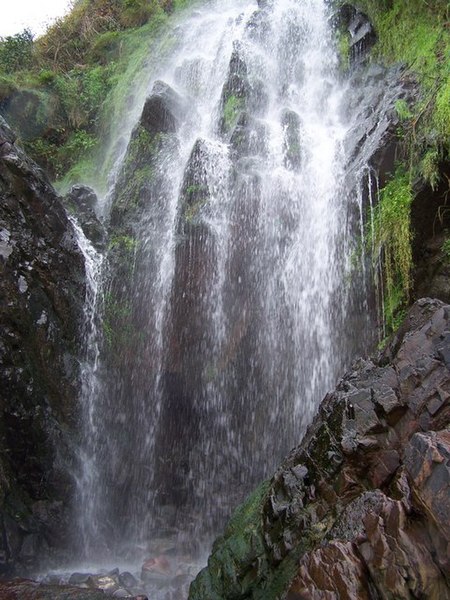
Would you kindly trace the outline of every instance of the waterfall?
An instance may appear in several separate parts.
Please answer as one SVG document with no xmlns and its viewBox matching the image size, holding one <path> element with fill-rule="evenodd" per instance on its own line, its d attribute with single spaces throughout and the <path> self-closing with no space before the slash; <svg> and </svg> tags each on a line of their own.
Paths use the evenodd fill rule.
<svg viewBox="0 0 450 600">
<path fill-rule="evenodd" d="M 104 321 L 100 357 L 94 349 L 93 385 L 84 388 L 89 436 L 96 437 L 85 447 L 85 475 L 80 482 L 80 508 L 85 547 L 128 555 L 149 553 L 155 540 L 176 540 L 177 547 L 207 547 L 233 509 L 300 440 L 322 397 L 336 382 L 346 365 L 369 342 L 363 333 L 368 320 L 364 294 L 356 294 L 350 278 L 350 258 L 362 230 L 357 196 L 347 189 L 345 140 L 353 125 L 345 115 L 346 88 L 339 71 L 329 5 L 325 0 L 285 0 L 261 1 L 223 0 L 202 3 L 177 26 L 177 47 L 148 83 L 148 96 L 155 101 L 145 105 L 143 117 L 131 135 L 128 150 L 110 193 L 110 239 L 101 310 L 97 318 Z M 163 102 L 168 122 L 154 124 L 152 110 Z M 89 343 L 97 349 L 99 338 Z"/>
</svg>

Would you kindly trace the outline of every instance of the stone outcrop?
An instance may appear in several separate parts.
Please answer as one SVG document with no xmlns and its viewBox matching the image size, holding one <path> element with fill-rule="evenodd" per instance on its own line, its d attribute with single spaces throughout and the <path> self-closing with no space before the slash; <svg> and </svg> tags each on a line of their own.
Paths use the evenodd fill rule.
<svg viewBox="0 0 450 600">
<path fill-rule="evenodd" d="M 70 456 L 68 435 L 77 417 L 77 399 L 79 379 L 78 353 L 85 288 L 84 261 L 77 244 L 74 230 L 59 198 L 44 174 L 15 144 L 15 136 L 4 120 L 0 119 L 0 392 L 1 405 L 0 426 L 0 571 L 8 571 L 18 563 L 24 568 L 33 564 L 39 554 L 58 543 L 59 537 L 64 535 L 62 508 L 71 484 L 66 463 Z"/>
<path fill-rule="evenodd" d="M 326 396 L 301 445 L 294 449 L 270 481 L 263 484 L 233 516 L 222 537 L 216 541 L 206 569 L 201 572 L 191 587 L 190 600 L 239 598 L 304 600 L 317 598 L 359 600 L 382 598 L 395 600 L 415 598 L 440 599 L 450 596 L 450 578 L 448 513 L 450 506 L 450 307 L 436 300 L 417 301 L 410 311 L 403 325 L 384 351 L 374 359 L 357 361 L 331 394 Z"/>
<path fill-rule="evenodd" d="M 106 231 L 96 214 L 98 199 L 94 190 L 88 186 L 78 184 L 72 186 L 64 199 L 65 204 L 74 215 L 79 223 L 84 234 L 97 250 L 101 251 L 105 249 L 106 241 Z"/>
</svg>

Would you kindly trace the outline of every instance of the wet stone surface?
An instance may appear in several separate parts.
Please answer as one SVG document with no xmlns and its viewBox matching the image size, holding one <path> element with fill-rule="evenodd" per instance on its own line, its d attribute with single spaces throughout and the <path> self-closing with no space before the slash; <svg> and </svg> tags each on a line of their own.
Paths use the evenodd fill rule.
<svg viewBox="0 0 450 600">
<path fill-rule="evenodd" d="M 17 598 L 26 598 L 22 594 L 38 590 L 51 600 L 73 600 L 83 599 L 90 600 L 116 598 L 128 598 L 136 600 L 186 600 L 190 584 L 204 564 L 190 555 L 181 553 L 173 545 L 170 540 L 157 540 L 154 546 L 154 552 L 144 559 L 120 568 L 116 567 L 90 568 L 86 565 L 75 570 L 61 570 L 48 573 L 39 578 L 39 582 L 22 580 L 0 585 L 0 598 L 4 598 L 3 594 L 17 588 L 20 593 Z M 30 599 L 45 597 L 30 595 Z"/>
</svg>

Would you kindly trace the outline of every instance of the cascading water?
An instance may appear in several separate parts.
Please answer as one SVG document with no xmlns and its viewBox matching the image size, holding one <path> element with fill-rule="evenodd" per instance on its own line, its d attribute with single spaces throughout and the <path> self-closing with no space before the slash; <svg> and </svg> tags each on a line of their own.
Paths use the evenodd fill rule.
<svg viewBox="0 0 450 600">
<path fill-rule="evenodd" d="M 353 196 L 344 187 L 345 154 L 344 141 L 351 125 L 341 119 L 344 87 L 339 81 L 329 5 L 323 0 L 278 0 L 262 2 L 229 0 L 205 3 L 178 27 L 179 44 L 171 59 L 151 82 L 152 96 L 134 133 L 111 197 L 109 261 L 103 300 L 104 339 L 100 370 L 101 389 L 93 387 L 87 428 L 96 441 L 88 445 L 86 463 L 94 476 L 81 480 L 81 511 L 90 549 L 107 548 L 114 553 L 128 545 L 132 554 L 163 537 L 179 545 L 191 540 L 207 545 L 236 504 L 269 473 L 300 438 L 325 392 L 331 388 L 349 359 L 364 348 L 363 330 L 368 318 L 346 279 L 359 225 Z M 166 121 L 154 123 L 158 108 Z"/>
</svg>

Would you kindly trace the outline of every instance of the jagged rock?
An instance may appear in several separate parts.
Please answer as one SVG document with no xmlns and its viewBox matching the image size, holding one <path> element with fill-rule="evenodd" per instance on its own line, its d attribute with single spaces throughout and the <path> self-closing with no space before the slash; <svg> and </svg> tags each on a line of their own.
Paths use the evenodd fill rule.
<svg viewBox="0 0 450 600">
<path fill-rule="evenodd" d="M 222 115 L 220 129 L 223 134 L 227 134 L 232 131 L 241 113 L 246 107 L 250 92 L 250 86 L 248 81 L 247 66 L 243 57 L 243 52 L 239 42 L 234 42 L 232 55 L 230 60 L 228 76 L 223 88 L 221 100 L 222 108 Z"/>
<path fill-rule="evenodd" d="M 154 85 L 150 96 L 146 101 L 141 115 L 140 124 L 152 135 L 159 133 L 174 133 L 178 126 L 186 111 L 186 106 L 185 102 L 181 96 L 167 84 L 161 81 L 157 81 Z"/>
<path fill-rule="evenodd" d="M 206 204 L 210 196 L 207 177 L 207 164 L 209 153 L 206 142 L 199 138 L 195 143 L 186 167 L 183 179 L 179 211 L 179 217 L 177 229 L 179 234 L 186 234 L 190 233 L 193 226 L 200 223 L 201 219 L 201 210 Z"/>
<path fill-rule="evenodd" d="M 376 42 L 377 37 L 373 26 L 368 17 L 353 6 L 349 4 L 343 4 L 339 10 L 338 19 L 342 28 L 347 30 L 350 37 L 350 63 L 354 65 L 364 62 L 367 57 L 370 50 Z"/>
<path fill-rule="evenodd" d="M 388 69 L 374 64 L 365 69 L 357 69 L 352 73 L 346 97 L 343 103 L 345 110 L 345 117 L 351 118 L 352 122 L 360 124 L 350 130 L 344 142 L 346 155 L 348 159 L 347 177 L 352 178 L 354 173 L 364 165 L 369 165 L 377 177 L 377 187 L 374 176 L 371 187 L 374 195 L 377 189 L 382 189 L 394 172 L 400 143 L 397 133 L 399 119 L 395 106 L 399 99 L 409 100 L 417 92 L 414 84 L 405 77 L 403 67 L 397 66 Z M 360 92 L 364 88 L 364 93 Z"/>
<path fill-rule="evenodd" d="M 450 590 L 448 545 L 450 541 L 448 522 L 449 499 L 450 415 L 450 306 L 425 298 L 414 305 L 401 328 L 383 353 L 374 359 L 357 361 L 331 394 L 326 396 L 301 445 L 295 448 L 270 481 L 263 485 L 234 515 L 223 536 L 216 541 L 206 569 L 200 573 L 190 589 L 190 600 L 208 597 L 212 600 L 248 598 L 306 600 L 312 598 L 371 599 L 375 597 L 402 599 L 417 597 L 437 599 L 448 597 Z"/>
<path fill-rule="evenodd" d="M 2 413 L 0 423 L 2 459 L 0 465 L 0 571 L 9 570 L 19 561 L 23 567 L 31 567 L 47 549 L 47 541 L 53 546 L 64 537 L 63 504 L 71 485 L 69 474 L 63 472 L 65 460 L 73 460 L 67 435 L 74 428 L 78 413 L 79 353 L 85 286 L 84 260 L 78 247 L 74 229 L 66 214 L 60 199 L 44 174 L 15 144 L 15 135 L 0 117 L 0 325 L 1 329 L 0 354 L 0 385 L 2 401 Z"/>
<path fill-rule="evenodd" d="M 376 41 L 376 35 L 372 25 L 367 16 L 357 11 L 347 27 L 351 37 L 350 46 L 350 57 L 352 64 L 357 63 L 363 60 Z"/>
<path fill-rule="evenodd" d="M 162 155 L 176 155 L 178 146 L 175 133 L 185 110 L 184 101 L 171 87 L 161 81 L 157 81 L 154 86 L 152 95 L 148 98 L 144 106 L 139 123 L 133 130 L 123 163 L 114 190 L 111 208 L 111 235 L 117 235 L 120 231 L 128 235 L 140 218 L 143 210 L 150 204 L 154 190 L 164 188 L 164 174 L 156 168 L 156 159 Z"/>
<path fill-rule="evenodd" d="M 99 220 L 95 212 L 98 201 L 97 196 L 94 190 L 88 186 L 82 185 L 74 185 L 65 197 L 64 201 L 76 216 L 85 235 L 93 244 L 97 250 L 102 250 L 105 248 L 106 232 L 102 224 Z"/>
</svg>

